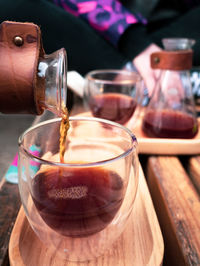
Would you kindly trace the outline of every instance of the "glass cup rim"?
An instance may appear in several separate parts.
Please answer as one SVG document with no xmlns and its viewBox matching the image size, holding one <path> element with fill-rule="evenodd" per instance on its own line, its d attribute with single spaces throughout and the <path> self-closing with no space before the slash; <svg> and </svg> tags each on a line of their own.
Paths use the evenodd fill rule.
<svg viewBox="0 0 200 266">
<path fill-rule="evenodd" d="M 22 133 L 19 137 L 18 142 L 19 150 L 21 151 L 32 160 L 37 161 L 35 162 L 50 165 L 64 167 L 82 167 L 101 166 L 110 163 L 123 158 L 129 155 L 132 151 L 137 150 L 137 146 L 138 144 L 136 136 L 126 127 L 118 123 L 108 120 L 100 118 L 79 116 L 75 117 L 69 117 L 69 121 L 89 121 L 98 122 L 117 127 L 125 131 L 129 136 L 131 140 L 132 144 L 130 148 L 123 152 L 121 154 L 106 160 L 103 160 L 90 163 L 82 163 L 84 164 L 78 163 L 67 163 L 55 162 L 45 159 L 43 159 L 33 154 L 26 149 L 23 144 L 23 141 L 26 135 L 33 130 L 45 125 L 56 122 L 61 121 L 61 117 L 50 119 L 39 123 L 30 127 Z"/>
<path fill-rule="evenodd" d="M 130 84 L 142 81 L 142 77 L 141 76 L 138 72 L 126 70 L 124 69 L 100 69 L 98 70 L 93 70 L 87 73 L 85 77 L 85 80 L 92 81 L 95 83 L 113 84 Z M 121 74 L 126 75 L 132 77 L 132 79 L 112 80 L 98 78 L 92 77 L 96 74 L 104 74 L 102 73 L 108 74 L 112 74 L 110 73 L 117 74 Z"/>
<path fill-rule="evenodd" d="M 185 42 L 192 42 L 190 43 L 195 44 L 196 43 L 195 39 L 191 38 L 177 37 L 172 37 L 168 38 L 162 38 L 162 42 L 166 42 L 164 41 L 171 43 L 178 42 L 176 41 Z"/>
</svg>

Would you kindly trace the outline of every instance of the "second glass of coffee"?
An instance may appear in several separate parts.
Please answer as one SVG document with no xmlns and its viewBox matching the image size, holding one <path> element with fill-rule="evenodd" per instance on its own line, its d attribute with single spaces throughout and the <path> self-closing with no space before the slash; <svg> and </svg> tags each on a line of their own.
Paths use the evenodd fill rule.
<svg viewBox="0 0 200 266">
<path fill-rule="evenodd" d="M 86 105 L 90 110 L 93 116 L 101 118 L 106 119 L 119 123 L 123 125 L 127 123 L 136 112 L 135 112 L 138 107 L 140 103 L 140 95 L 142 94 L 143 84 L 142 78 L 135 72 L 128 71 L 124 70 L 97 70 L 95 71 L 89 72 L 86 76 L 84 96 Z"/>
</svg>

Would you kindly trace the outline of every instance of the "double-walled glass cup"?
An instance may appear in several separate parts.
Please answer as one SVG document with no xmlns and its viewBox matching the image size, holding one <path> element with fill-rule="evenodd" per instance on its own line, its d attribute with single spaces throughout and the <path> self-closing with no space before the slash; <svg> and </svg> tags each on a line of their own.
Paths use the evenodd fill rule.
<svg viewBox="0 0 200 266">
<path fill-rule="evenodd" d="M 64 163 L 60 163 L 59 152 L 59 137 L 60 117 L 37 124 L 26 131 L 19 139 L 19 189 L 25 213 L 32 228 L 40 240 L 53 252 L 58 252 L 65 259 L 76 261 L 90 260 L 103 254 L 119 236 L 123 232 L 133 208 L 138 184 L 138 166 L 137 141 L 134 135 L 126 128 L 116 123 L 106 120 L 96 118 L 72 117 L 70 121 L 70 128 L 68 132 L 64 157 Z M 37 156 L 31 152 L 33 146 L 38 150 Z"/>
<path fill-rule="evenodd" d="M 90 110 L 93 116 L 96 117 L 106 119 L 125 125 L 133 116 L 135 121 L 137 117 L 143 98 L 144 89 L 144 85 L 143 81 L 141 77 L 138 73 L 125 70 L 115 70 L 109 69 L 107 70 L 97 70 L 89 72 L 86 76 L 85 81 L 84 97 L 85 103 L 86 108 Z"/>
</svg>

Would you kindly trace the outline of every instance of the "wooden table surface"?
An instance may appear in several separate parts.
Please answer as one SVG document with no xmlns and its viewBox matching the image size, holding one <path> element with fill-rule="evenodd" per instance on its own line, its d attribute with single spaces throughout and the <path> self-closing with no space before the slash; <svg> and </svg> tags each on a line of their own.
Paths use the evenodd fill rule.
<svg viewBox="0 0 200 266">
<path fill-rule="evenodd" d="M 200 193 L 200 156 L 181 157 L 171 156 L 149 156 L 146 160 L 146 167 L 145 172 L 149 189 L 151 194 L 163 235 L 165 248 L 165 260 L 166 265 L 200 265 Z"/>
<path fill-rule="evenodd" d="M 200 265 L 200 155 L 190 156 L 170 156 L 138 155 L 145 174 L 154 205 L 158 218 L 164 239 L 165 251 L 164 261 L 163 265 L 177 266 L 188 265 Z M 9 184 L 3 178 L 0 184 L 0 266 L 9 265 L 8 256 L 8 247 L 10 235 L 21 204 L 17 185 Z M 80 111 L 78 105 L 72 113 L 76 113 Z"/>
</svg>

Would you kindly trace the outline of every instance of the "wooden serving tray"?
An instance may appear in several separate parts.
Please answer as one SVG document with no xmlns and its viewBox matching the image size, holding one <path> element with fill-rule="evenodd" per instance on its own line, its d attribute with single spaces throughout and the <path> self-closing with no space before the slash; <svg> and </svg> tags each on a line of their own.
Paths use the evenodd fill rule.
<svg viewBox="0 0 200 266">
<path fill-rule="evenodd" d="M 148 137 L 143 133 L 141 125 L 142 125 L 142 116 L 138 120 L 135 127 L 133 125 L 129 124 L 128 126 L 133 132 L 136 136 L 139 144 L 139 153 L 144 154 L 149 154 L 170 155 L 190 155 L 199 154 L 200 152 L 200 119 L 198 119 L 198 124 L 199 130 L 197 134 L 194 138 L 190 139 L 181 139 L 159 138 L 150 138 Z"/>
<path fill-rule="evenodd" d="M 129 128 L 135 135 L 137 138 L 138 144 L 138 151 L 140 154 L 169 155 L 192 155 L 199 154 L 200 152 L 200 118 L 198 118 L 198 124 L 199 130 L 196 136 L 192 139 L 181 139 L 159 138 L 150 138 L 145 135 L 142 130 L 142 124 L 143 114 L 142 114 L 137 118 L 136 123 L 134 116 L 130 120 L 125 126 Z M 91 112 L 87 112 L 79 114 L 79 116 L 87 116 L 91 117 L 92 116 Z"/>
<path fill-rule="evenodd" d="M 149 265 L 156 266 L 162 264 L 164 249 L 163 239 L 153 205 L 142 170 L 140 165 L 139 172 L 139 184 L 133 210 L 126 228 L 122 234 L 109 250 L 102 256 L 94 260 L 82 263 L 69 262 L 60 258 L 57 253 L 53 253 L 41 243 L 31 228 L 26 218 L 22 206 L 20 210 L 10 238 L 9 247 L 9 257 L 11 266 L 55 266 L 59 265 L 66 266 L 76 266 L 80 265 L 85 266 L 106 266 L 110 265 L 127 266 L 138 265 L 136 266 Z"/>
</svg>

